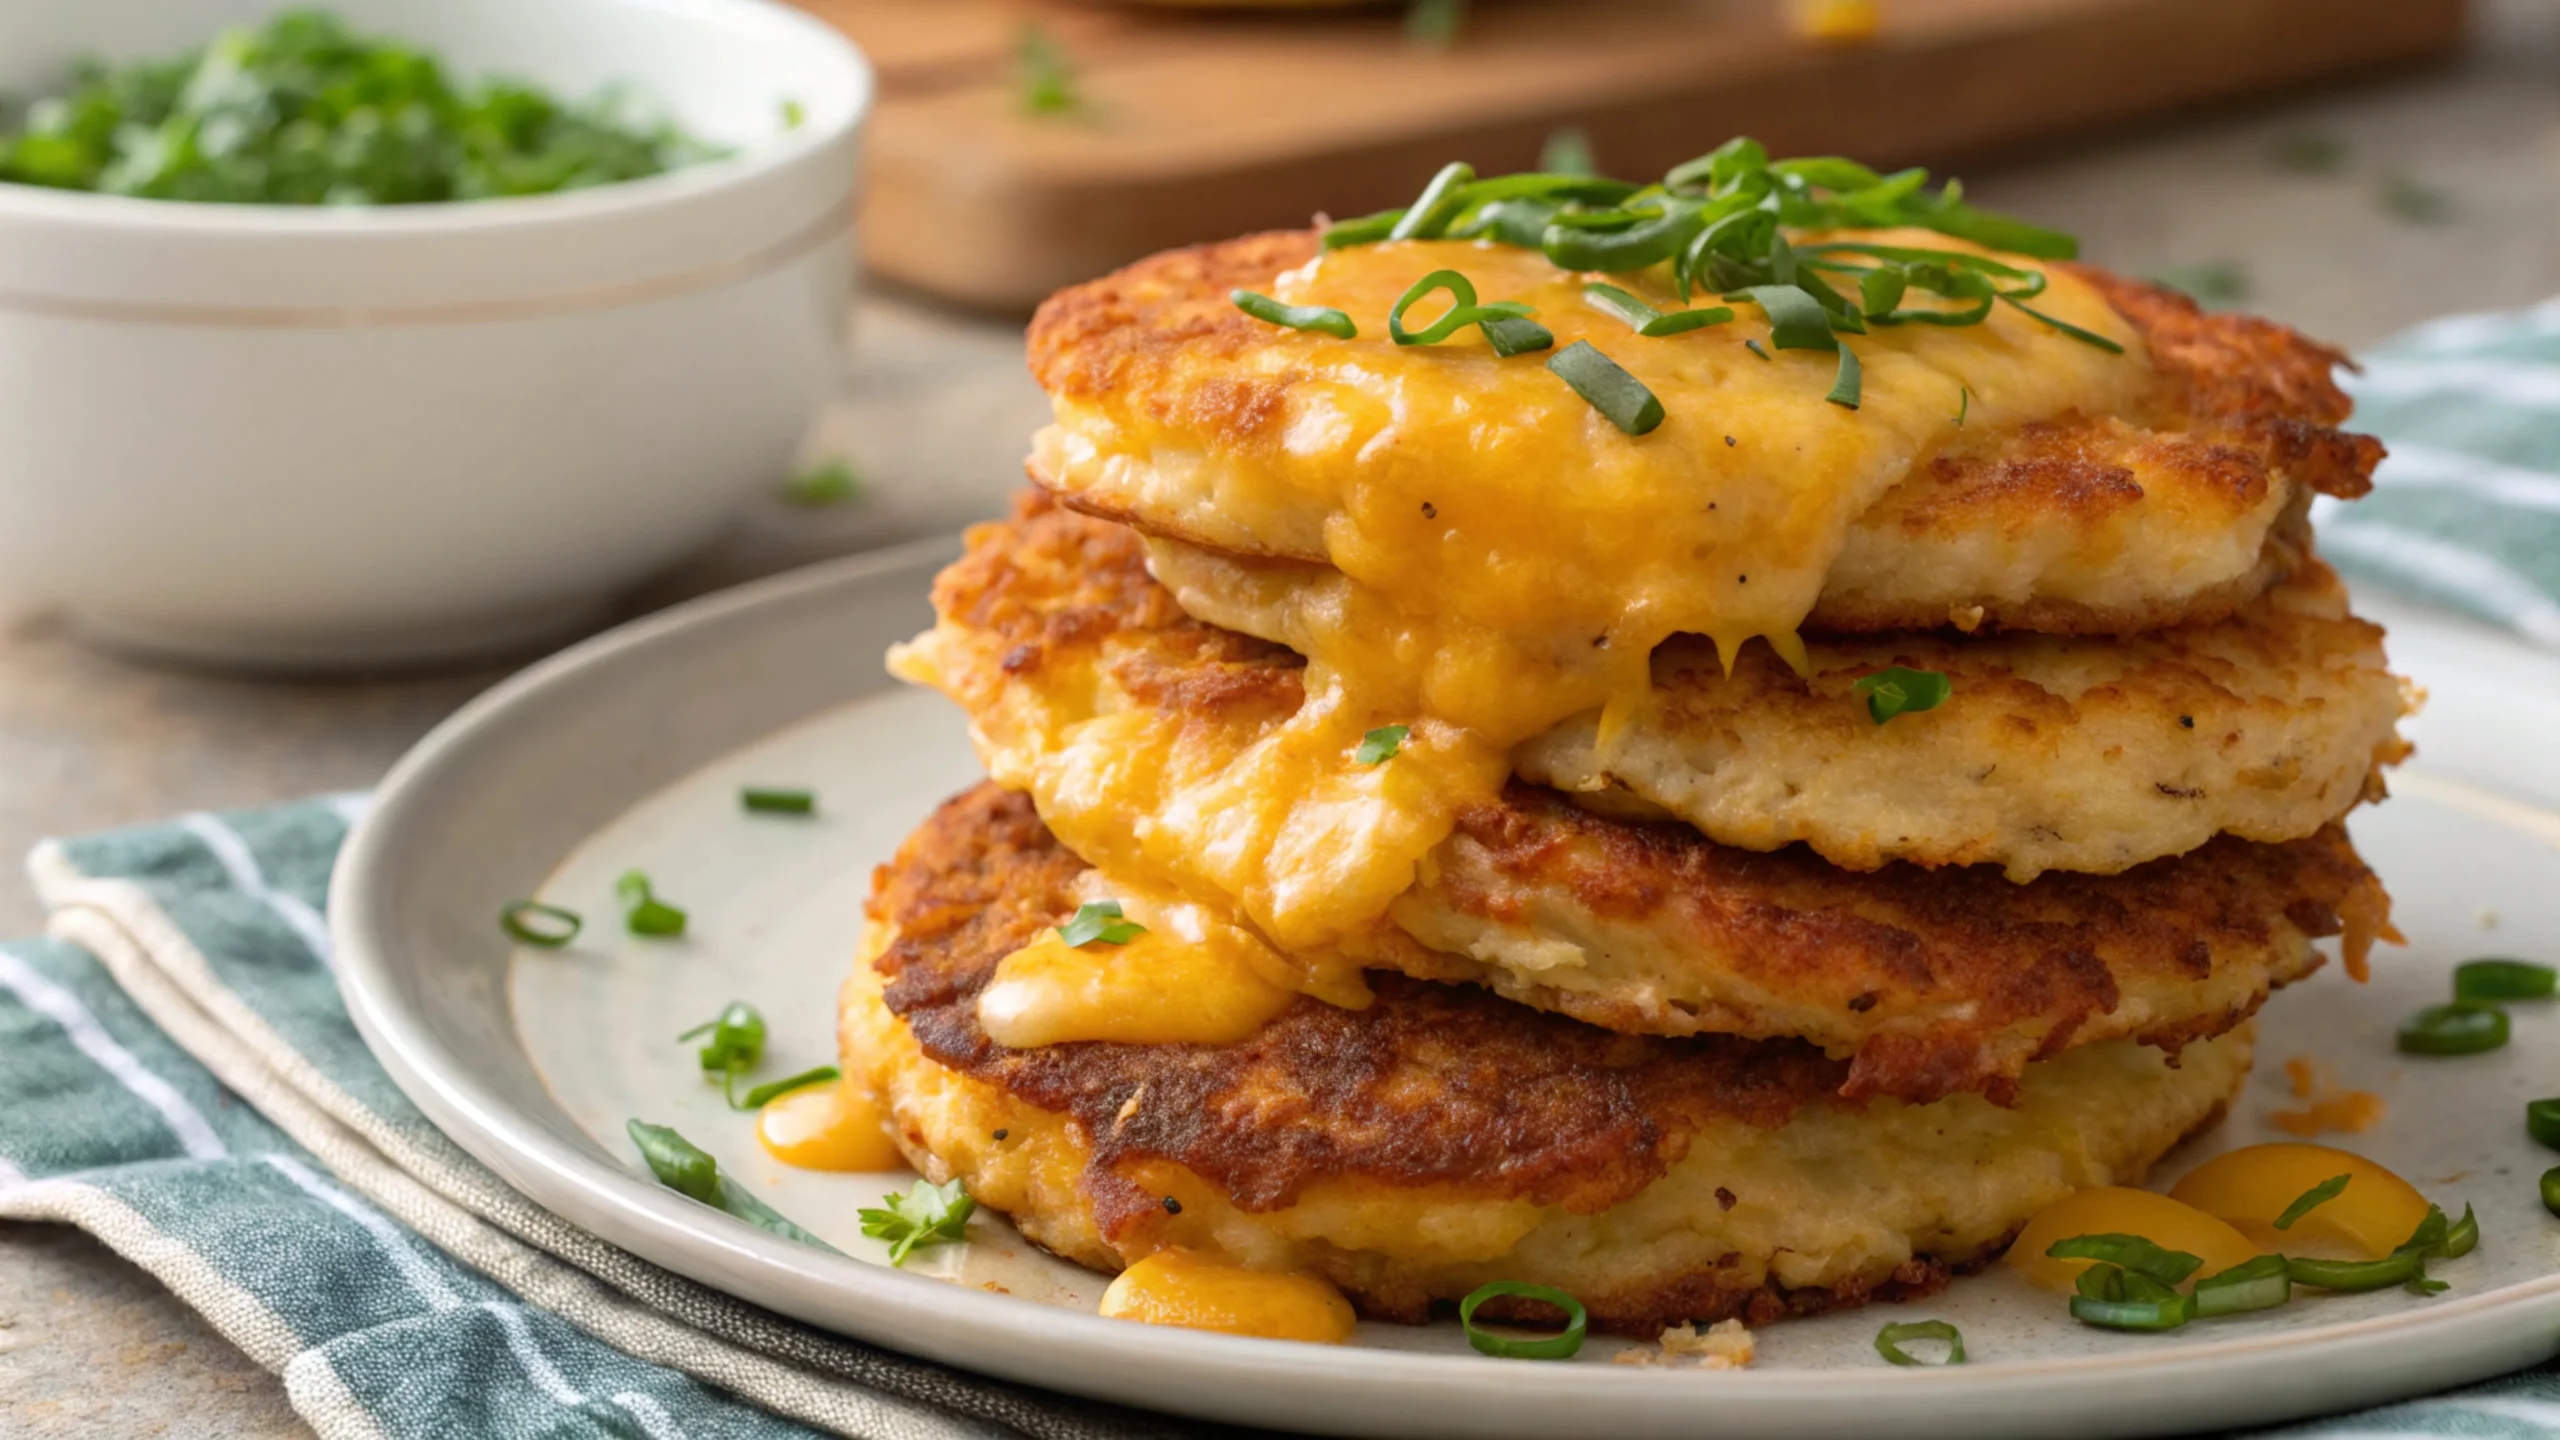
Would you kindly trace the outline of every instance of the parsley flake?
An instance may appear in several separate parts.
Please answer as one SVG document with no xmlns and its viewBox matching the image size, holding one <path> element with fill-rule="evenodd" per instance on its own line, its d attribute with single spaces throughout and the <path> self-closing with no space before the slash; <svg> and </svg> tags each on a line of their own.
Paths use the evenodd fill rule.
<svg viewBox="0 0 2560 1440">
<path fill-rule="evenodd" d="M 884 1195 L 882 1208 L 862 1208 L 857 1213 L 863 1235 L 888 1242 L 891 1265 L 899 1267 L 916 1248 L 964 1241 L 966 1223 L 976 1208 L 976 1202 L 966 1193 L 962 1179 L 938 1186 L 921 1180 L 907 1192 Z"/>
<path fill-rule="evenodd" d="M 1355 762 L 1362 765 L 1375 766 L 1395 757 L 1410 733 L 1410 727 L 1405 725 L 1391 725 L 1369 730 L 1353 754 Z"/>
<path fill-rule="evenodd" d="M 1096 941 L 1113 945 L 1125 945 L 1147 931 L 1145 926 L 1124 919 L 1122 903 L 1115 899 L 1090 901 L 1083 903 L 1071 919 L 1056 932 L 1068 946 L 1080 948 Z"/>
</svg>

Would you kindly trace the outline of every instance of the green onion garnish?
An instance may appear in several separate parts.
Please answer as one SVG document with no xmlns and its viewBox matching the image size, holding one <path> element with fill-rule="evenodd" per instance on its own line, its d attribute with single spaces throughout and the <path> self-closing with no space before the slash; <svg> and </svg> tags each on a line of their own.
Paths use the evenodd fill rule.
<svg viewBox="0 0 2560 1440">
<path fill-rule="evenodd" d="M 1830 321 L 1820 303 L 1799 284 L 1757 286 L 1740 293 L 1761 307 L 1772 328 L 1770 340 L 1775 349 L 1833 349 L 1838 346 Z"/>
<path fill-rule="evenodd" d="M 1474 1290 L 1460 1302 L 1458 1314 L 1464 1333 L 1476 1351 L 1494 1357 L 1543 1360 L 1572 1358 L 1583 1347 L 1588 1319 L 1584 1305 L 1566 1292 L 1550 1287 L 1513 1281 L 1496 1281 Z M 1494 1334 L 1478 1328 L 1473 1318 L 1481 1305 L 1493 1298 L 1517 1296 L 1556 1306 L 1566 1314 L 1566 1325 L 1557 1335 L 1535 1340 L 1517 1339 Z"/>
<path fill-rule="evenodd" d="M 1845 344 L 1839 347 L 1839 363 L 1834 387 L 1826 398 L 1831 403 L 1853 410 L 1860 408 L 1862 387 L 1862 367 L 1854 351 Z"/>
<path fill-rule="evenodd" d="M 758 1010 L 742 1001 L 732 1001 L 713 1018 L 675 1037 L 680 1044 L 706 1034 L 710 1037 L 698 1050 L 699 1065 L 706 1078 L 718 1077 L 734 1109 L 737 1105 L 735 1082 L 742 1073 L 752 1070 L 761 1060 L 767 1041 L 767 1024 Z"/>
<path fill-rule="evenodd" d="M 2340 1174 L 2316 1185 L 2291 1202 L 2273 1223 L 2274 1228 L 2280 1231 L 2289 1229 L 2312 1210 L 2340 1195 L 2347 1186 L 2351 1178 L 2350 1174 Z"/>
<path fill-rule="evenodd" d="M 2029 306 L 2021 301 L 2004 295 L 2002 301 L 2017 310 L 2070 337 L 2107 352 L 2120 355 L 2125 352 L 2119 343 Z"/>
<path fill-rule="evenodd" d="M 1601 281 L 1584 286 L 1584 296 L 1595 306 L 1633 328 L 1639 329 L 1660 316 L 1660 312 L 1634 295 L 1616 286 Z"/>
<path fill-rule="evenodd" d="M 1370 766 L 1381 764 L 1397 755 L 1411 728 L 1405 725 L 1390 725 L 1372 729 L 1366 733 L 1352 756 L 1357 764 Z"/>
<path fill-rule="evenodd" d="M 1323 249 L 1330 250 L 1384 241 L 1405 212 L 1396 208 L 1330 224 L 1321 233 L 1320 242 Z"/>
<path fill-rule="evenodd" d="M 2529 1136 L 2547 1147 L 2560 1151 L 2560 1097 L 2529 1101 L 2526 1110 L 2526 1122 Z"/>
<path fill-rule="evenodd" d="M 2370 1291 L 2406 1283 L 2423 1275 L 2426 1254 L 2418 1250 L 2403 1250 L 2381 1260 L 2356 1262 L 2286 1256 L 2287 1273 L 2293 1283 L 2346 1292 Z"/>
<path fill-rule="evenodd" d="M 2483 1053 L 2504 1047 L 2511 1033 L 2508 1015 L 2496 1006 L 2464 1001 L 2424 1008 L 2403 1021 L 2397 1033 L 2397 1048 L 2406 1053 L 2443 1056 Z"/>
<path fill-rule="evenodd" d="M 1346 312 L 1334 308 L 1306 305 L 1287 305 L 1254 291 L 1237 289 L 1230 291 L 1230 300 L 1238 309 L 1255 318 L 1286 328 L 1317 331 L 1347 340 L 1356 338 L 1356 326 Z"/>
<path fill-rule="evenodd" d="M 1645 385 L 1588 342 L 1578 341 L 1548 359 L 1547 367 L 1627 435 L 1646 435 L 1661 425 L 1666 414 L 1659 400 Z"/>
<path fill-rule="evenodd" d="M 1744 342 L 1744 347 L 1764 361 L 1773 361 L 1772 357 L 1756 338 L 1747 338 Z"/>
<path fill-rule="evenodd" d="M 565 947 L 579 934 L 583 923 L 581 917 L 573 911 L 527 899 L 510 902 L 501 911 L 501 925 L 506 933 L 521 943 L 539 948 L 554 949 Z"/>
<path fill-rule="evenodd" d="M 2188 1253 L 2168 1250 L 2142 1236 L 2126 1234 L 2106 1233 L 2072 1237 L 2054 1242 L 2045 1253 L 2049 1258 L 2093 1260 L 2172 1285 L 2187 1279 L 2203 1263 L 2200 1257 Z"/>
<path fill-rule="evenodd" d="M 670 938 L 682 936 L 686 931 L 688 917 L 683 909 L 663 902 L 655 897 L 651 880 L 640 870 L 629 870 L 617 879 L 615 887 L 616 895 L 624 911 L 628 931 L 635 935 L 654 938 Z"/>
<path fill-rule="evenodd" d="M 1969 411 L 1970 396 L 1969 387 L 1960 387 L 1960 404 L 1954 423 L 1959 428 L 1963 428 L 1966 422 Z"/>
<path fill-rule="evenodd" d="M 1444 235 L 1464 204 L 1464 197 L 1458 192 L 1476 178 L 1472 167 L 1462 162 L 1451 162 L 1440 169 L 1417 198 L 1387 231 L 1387 240 L 1436 239 Z"/>
<path fill-rule="evenodd" d="M 1072 64 L 1063 47 L 1036 21 L 1024 21 L 1017 39 L 1016 59 L 1019 100 L 1025 113 L 1035 116 L 1061 116 L 1075 114 L 1085 108 Z"/>
<path fill-rule="evenodd" d="M 1664 338 L 1697 329 L 1729 322 L 1735 318 L 1735 311 L 1729 306 L 1720 305 L 1662 313 L 1638 327 L 1638 334 L 1650 338 Z"/>
<path fill-rule="evenodd" d="M 2470 960 L 2455 967 L 2454 996 L 2457 1001 L 2491 1001 L 2540 999 L 2551 997 L 2560 986 L 2560 971 L 2550 966 L 2504 958 Z"/>
<path fill-rule="evenodd" d="M 1546 173 L 1581 176 L 1597 175 L 1595 157 L 1587 134 L 1578 127 L 1567 126 L 1551 132 L 1544 141 L 1539 160 L 1539 170 Z"/>
<path fill-rule="evenodd" d="M 2422 1256 L 2440 1252 L 2450 1235 L 2450 1224 L 2441 1207 L 2431 1204 L 2426 1214 L 2408 1239 L 2395 1249 L 2394 1253 L 2416 1253 Z"/>
<path fill-rule="evenodd" d="M 2539 1181 L 2539 1191 L 2541 1199 L 2547 1210 L 2556 1216 L 2560 1216 L 2560 1167 L 2555 1167 L 2544 1172 Z"/>
<path fill-rule="evenodd" d="M 1438 344 L 1468 325 L 1479 325 L 1491 319 L 1524 317 L 1531 311 L 1524 303 L 1508 301 L 1479 306 L 1474 286 L 1463 274 L 1453 270 L 1437 270 L 1423 277 L 1406 290 L 1389 312 L 1388 326 L 1391 339 L 1399 346 Z M 1451 295 L 1452 306 L 1436 321 L 1420 331 L 1407 331 L 1402 320 L 1410 307 L 1433 294 L 1445 290 Z"/>
<path fill-rule="evenodd" d="M 857 473 L 847 461 L 840 458 L 819 463 L 794 474 L 784 485 L 784 498 L 791 504 L 805 508 L 819 508 L 852 502 L 860 497 L 864 487 Z"/>
<path fill-rule="evenodd" d="M 1480 329 L 1497 355 L 1506 358 L 1520 354 L 1552 348 L 1555 338 L 1551 331 L 1534 321 L 1518 316 L 1498 315 L 1480 321 Z"/>
<path fill-rule="evenodd" d="M 2079 1291 L 2070 1301 L 2069 1313 L 2081 1322 L 2105 1328 L 2143 1332 L 2157 1332 L 2180 1328 L 2195 1317 L 2195 1299 L 2147 1275 L 2103 1263 L 2083 1273 L 2076 1285 Z"/>
<path fill-rule="evenodd" d="M 742 787 L 741 802 L 744 809 L 752 813 L 785 814 L 807 816 L 815 813 L 816 799 L 814 791 L 806 789 L 754 787 Z"/>
<path fill-rule="evenodd" d="M 1114 899 L 1084 902 L 1065 925 L 1058 927 L 1060 939 L 1069 946 L 1080 948 L 1096 941 L 1113 945 L 1125 945 L 1146 932 L 1146 927 L 1124 918 L 1121 902 Z"/>
<path fill-rule="evenodd" d="M 2436 1247 L 2436 1253 L 2446 1258 L 2460 1258 L 2476 1248 L 2479 1241 L 2479 1226 L 2473 1208 L 2467 1204 L 2462 1219 L 2449 1227 L 2442 1242 Z"/>
<path fill-rule="evenodd" d="M 1948 1321 L 1934 1320 L 1885 1324 L 1875 1337 L 1874 1347 L 1883 1358 L 1897 1366 L 1954 1365 L 1965 1363 L 1966 1357 L 1963 1339 L 1957 1327 Z M 1946 1343 L 1947 1353 L 1942 1361 L 1926 1362 L 1902 1350 L 1903 1341 L 1932 1340 Z"/>
<path fill-rule="evenodd" d="M 747 1111 L 757 1110 L 773 1100 L 792 1091 L 840 1079 L 841 1073 L 837 1066 L 821 1065 L 788 1077 L 757 1086 L 748 1091 L 743 1098 L 731 1098 L 732 1109 Z"/>
<path fill-rule="evenodd" d="M 2197 1282 L 2192 1295 L 2196 1317 L 2203 1318 L 2275 1308 L 2291 1299 L 2291 1281 L 2284 1256 L 2270 1254 L 2261 1256 Z"/>
<path fill-rule="evenodd" d="M 882 1208 L 863 1208 L 857 1211 L 863 1235 L 888 1242 L 891 1265 L 900 1267 L 915 1248 L 964 1241 L 966 1224 L 977 1204 L 966 1192 L 963 1181 L 956 1178 L 940 1187 L 921 1180 L 907 1192 L 885 1195 Z"/>
<path fill-rule="evenodd" d="M 1915 670 L 1897 666 L 1873 673 L 1857 681 L 1852 688 L 1853 697 L 1863 701 L 1874 724 L 1881 726 L 1900 714 L 1924 712 L 1936 708 L 1951 696 L 1951 681 L 1941 672 Z"/>
<path fill-rule="evenodd" d="M 786 1219 L 722 1172 L 710 1155 L 689 1143 L 675 1130 L 633 1118 L 627 1124 L 627 1132 L 660 1184 L 772 1233 L 834 1253 L 840 1253 L 813 1234 Z"/>
</svg>

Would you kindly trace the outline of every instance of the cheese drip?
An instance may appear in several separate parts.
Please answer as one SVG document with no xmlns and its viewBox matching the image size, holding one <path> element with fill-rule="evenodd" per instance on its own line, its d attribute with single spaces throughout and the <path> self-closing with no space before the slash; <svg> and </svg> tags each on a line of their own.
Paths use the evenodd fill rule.
<svg viewBox="0 0 2560 1440">
<path fill-rule="evenodd" d="M 1741 342 L 1772 339 L 1756 308 L 1724 327 L 1647 340 L 1585 299 L 1587 276 L 1557 271 L 1534 251 L 1470 242 L 1408 242 L 1337 250 L 1277 279 L 1279 299 L 1344 309 L 1360 338 L 1287 331 L 1232 361 L 1266 384 L 1278 410 L 1236 441 L 1185 429 L 1189 409 L 1140 392 L 1064 400 L 1036 442 L 1032 467 L 1057 489 L 1174 522 L 1189 537 L 1241 555 L 1323 554 L 1332 568 L 1241 560 L 1186 546 L 1156 545 L 1156 572 L 1193 616 L 1288 645 L 1308 658 L 1305 705 L 1294 719 L 1242 738 L 1215 724 L 1170 725 L 1115 693 L 1106 676 L 1029 678 L 1039 696 L 968 699 L 995 778 L 1032 793 L 1051 829 L 1087 859 L 1201 898 L 1226 897 L 1283 949 L 1353 945 L 1405 888 L 1463 807 L 1499 792 L 1514 744 L 1597 708 L 1604 744 L 1650 703 L 1649 654 L 1675 632 L 1711 636 L 1728 661 L 1755 636 L 1802 668 L 1797 633 L 1857 516 L 1953 436 L 1959 404 L 1976 431 L 2122 408 L 2150 377 L 2136 336 L 2093 289 L 2057 270 L 2039 308 L 2126 345 L 2125 356 L 2080 343 L 2004 306 L 1972 328 L 1907 325 L 1844 338 L 1865 365 L 1862 409 L 1828 403 L 1835 355 L 1801 351 L 1754 355 Z M 1646 383 L 1670 417 L 1648 437 L 1624 436 L 1532 356 L 1498 359 L 1474 330 L 1440 346 L 1398 347 L 1387 341 L 1386 312 L 1413 280 L 1440 267 L 1467 273 L 1484 300 L 1526 300 L 1561 348 L 1586 338 Z M 1363 733 L 1385 724 L 1413 727 L 1400 755 L 1374 767 L 1353 758 Z M 955 670 L 931 638 L 892 659 L 909 679 Z M 1660 271 L 1607 278 L 1664 310 L 1682 308 Z M 1936 233 L 1888 231 L 1853 238 L 1966 249 Z"/>
<path fill-rule="evenodd" d="M 1098 1310 L 1105 1317 L 1262 1338 L 1340 1345 L 1349 1339 L 1356 1319 L 1350 1304 L 1332 1285 L 1317 1276 L 1246 1269 L 1182 1250 L 1161 1250 L 1129 1267 L 1108 1286 Z"/>
<path fill-rule="evenodd" d="M 759 1112 L 757 1134 L 761 1146 L 777 1160 L 797 1168 L 835 1172 L 889 1171 L 904 1168 L 905 1160 L 888 1134 L 885 1113 L 868 1095 L 840 1081 L 791 1091 L 767 1103 Z"/>
</svg>

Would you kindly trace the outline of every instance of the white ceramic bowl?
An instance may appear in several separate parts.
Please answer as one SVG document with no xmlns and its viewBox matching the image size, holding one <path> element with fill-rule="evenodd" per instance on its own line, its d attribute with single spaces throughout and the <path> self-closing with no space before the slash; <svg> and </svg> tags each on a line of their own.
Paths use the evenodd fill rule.
<svg viewBox="0 0 2560 1440">
<path fill-rule="evenodd" d="M 513 74 L 578 99 L 620 82 L 732 157 L 642 181 L 555 196 L 361 210 L 170 203 L 0 185 L 0 589 L 64 607 L 83 628 L 125 646 L 217 662 L 294 666 L 395 665 L 532 642 L 592 620 L 620 590 L 714 536 L 749 493 L 779 483 L 837 378 L 854 259 L 851 217 L 872 78 L 862 56 L 824 24 L 762 0 L 335 0 L 327 6 L 360 29 L 422 43 L 464 75 Z M 274 12 L 284 0 L 8 0 L 0 6 L 0 91 L 41 94 L 80 55 L 168 56 Z M 786 129 L 786 99 L 805 117 Z"/>
</svg>

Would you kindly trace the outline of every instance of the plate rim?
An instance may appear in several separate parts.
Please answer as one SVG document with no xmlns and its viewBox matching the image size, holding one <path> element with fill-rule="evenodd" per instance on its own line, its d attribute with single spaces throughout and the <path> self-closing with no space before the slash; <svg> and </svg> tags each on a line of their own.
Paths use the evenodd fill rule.
<svg viewBox="0 0 2560 1440">
<path fill-rule="evenodd" d="M 786 603 L 809 601 L 940 564 L 956 551 L 952 537 L 935 537 L 800 568 L 700 597 L 600 633 L 503 680 L 440 723 L 393 765 L 340 853 L 327 902 L 339 987 L 360 1034 L 398 1087 L 455 1143 L 536 1202 L 639 1258 L 742 1300 L 842 1335 L 975 1373 L 1162 1412 L 1341 1433 L 1374 1433 L 1384 1418 L 1411 1434 L 1556 1434 L 1556 1426 L 1603 1423 L 1635 1433 L 1834 1434 L 1888 1403 L 1911 1434 L 2035 1434 L 2064 1416 L 2083 1434 L 2143 1434 L 2203 1425 L 2257 1424 L 2372 1404 L 2499 1374 L 2548 1356 L 2560 1331 L 2560 1273 L 2402 1313 L 2150 1350 L 1921 1369 L 1744 1370 L 1717 1374 L 1704 1395 L 1697 1374 L 1615 1366 L 1525 1365 L 1464 1355 L 1299 1344 L 1143 1326 L 1068 1311 L 799 1246 L 682 1198 L 605 1156 L 556 1139 L 424 1028 L 387 977 L 416 958 L 381 922 L 419 796 L 456 782 L 475 742 L 576 678 L 611 667 L 648 664 L 656 652 L 698 631 L 745 624 Z M 2547 669 L 2551 656 L 2452 619 L 2450 625 Z M 2282 1364 L 2327 1351 L 2369 1360 L 2338 1385 L 2334 1365 Z M 2148 1410 L 2107 1405 L 2109 1384 L 2138 1389 Z M 2435 614 L 2392 606 L 2395 623 L 2433 625 Z"/>
</svg>

